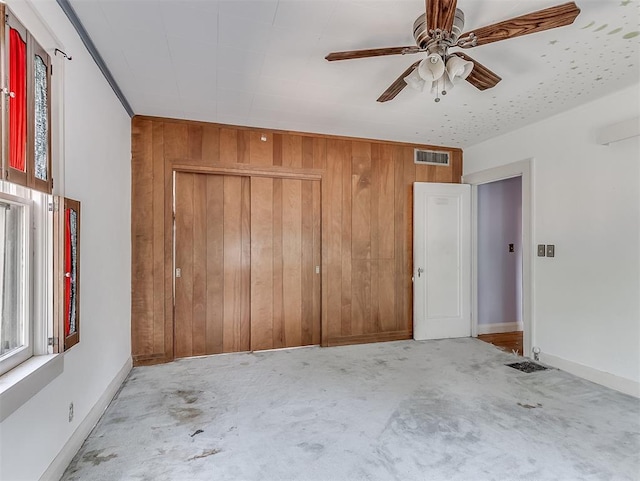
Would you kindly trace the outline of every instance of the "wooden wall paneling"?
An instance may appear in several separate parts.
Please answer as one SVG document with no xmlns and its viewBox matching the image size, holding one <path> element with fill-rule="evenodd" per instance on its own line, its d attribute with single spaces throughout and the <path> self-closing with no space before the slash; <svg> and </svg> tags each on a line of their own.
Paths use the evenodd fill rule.
<svg viewBox="0 0 640 481">
<path fill-rule="evenodd" d="M 273 295 L 273 322 L 272 347 L 277 348 L 281 348 L 286 345 L 285 340 L 284 285 L 283 281 L 284 275 L 283 244 L 284 240 L 283 225 L 283 179 L 272 179 L 273 185 L 273 206 L 272 210 L 273 222 L 273 277 L 272 281 Z"/>
<path fill-rule="evenodd" d="M 198 124 L 189 124 L 188 127 L 188 146 L 187 157 L 194 162 L 198 163 L 202 163 L 202 149 L 203 129 L 202 125 Z"/>
<path fill-rule="evenodd" d="M 173 263 L 173 237 L 170 230 L 173 225 L 173 170 L 171 164 L 174 159 L 183 158 L 186 152 L 188 139 L 188 132 L 187 125 L 182 125 L 169 122 L 163 122 L 163 135 L 162 157 L 153 161 L 164 163 L 164 193 L 163 197 L 164 203 L 164 223 L 165 229 L 161 240 L 164 244 L 165 267 L 163 271 L 164 275 L 164 324 L 165 348 L 166 358 L 175 358 L 175 338 L 173 316 L 173 271 L 172 267 Z M 158 320 L 157 326 L 163 320 Z"/>
<path fill-rule="evenodd" d="M 153 271 L 152 280 L 144 280 L 143 282 L 153 282 L 153 318 L 154 330 L 153 353 L 171 358 L 173 354 L 173 305 L 168 303 L 165 296 L 166 290 L 165 266 L 167 255 L 165 251 L 165 239 L 167 214 L 165 210 L 167 203 L 163 187 L 168 182 L 165 178 L 167 171 L 164 160 L 164 122 L 154 122 L 152 132 L 152 165 L 148 167 L 153 171 L 153 183 L 150 187 L 153 193 L 152 210 L 153 230 L 152 234 L 153 242 Z M 169 215 L 169 228 L 174 225 Z M 169 177 L 169 183 L 174 181 Z M 137 204 L 132 204 L 134 210 Z M 136 278 L 136 284 L 140 280 Z"/>
<path fill-rule="evenodd" d="M 403 251 L 404 261 L 402 270 L 396 273 L 402 277 L 403 310 L 403 315 L 397 327 L 398 330 L 412 330 L 413 321 L 413 287 L 411 279 L 413 268 L 413 184 L 415 181 L 415 164 L 413 160 L 413 148 L 407 147 L 403 147 L 404 173 L 404 194 L 405 198 L 404 211 L 405 223 L 403 227 L 404 233 Z"/>
<path fill-rule="evenodd" d="M 241 205 L 240 213 L 241 219 L 241 243 L 242 247 L 241 266 L 241 285 L 240 294 L 241 300 L 239 333 L 240 331 L 240 350 L 246 351 L 251 349 L 251 179 L 248 177 L 242 177 L 242 185 L 240 201 Z"/>
<path fill-rule="evenodd" d="M 302 168 L 307 169 L 314 169 L 314 139 L 310 137 L 301 137 L 301 162 Z"/>
<path fill-rule="evenodd" d="M 380 235 L 379 212 L 379 204 L 378 200 L 381 188 L 380 159 L 380 144 L 371 144 L 371 179 L 370 188 L 371 192 L 370 207 L 370 238 L 371 252 L 370 275 L 371 304 L 370 307 L 370 332 L 382 332 L 379 306 L 380 302 L 379 279 L 379 241 Z"/>
<path fill-rule="evenodd" d="M 132 207 L 132 239 L 136 239 L 132 244 L 132 314 L 137 322 L 132 323 L 131 339 L 133 352 L 137 355 L 150 355 L 154 353 L 154 289 L 153 254 L 155 245 L 153 235 L 154 229 L 152 212 L 153 208 L 153 154 L 152 131 L 154 123 L 150 121 L 137 121 L 132 126 Z"/>
<path fill-rule="evenodd" d="M 223 345 L 224 295 L 224 177 L 217 175 L 202 175 L 206 180 L 206 210 L 207 214 L 206 225 L 206 315 L 205 338 L 205 349 L 207 353 L 224 353 Z"/>
<path fill-rule="evenodd" d="M 326 171 L 327 167 L 327 139 L 321 138 L 313 138 L 313 168 L 319 170 Z"/>
<path fill-rule="evenodd" d="M 223 263 L 224 267 L 223 324 L 223 352 L 231 352 L 246 351 L 250 349 L 249 340 L 245 337 L 246 325 L 249 321 L 246 312 L 251 301 L 245 286 L 249 274 L 245 250 L 246 238 L 246 229 L 244 225 L 249 212 L 247 203 L 246 182 L 242 176 L 224 176 L 223 201 L 224 207 L 224 224 L 223 228 L 224 248 Z"/>
<path fill-rule="evenodd" d="M 207 180 L 205 175 L 194 174 L 193 187 L 193 275 L 192 337 L 192 355 L 196 356 L 208 354 L 206 349 L 207 287 L 207 226 L 209 214 L 207 210 Z M 201 140 L 196 143 L 201 146 Z"/>
<path fill-rule="evenodd" d="M 238 134 L 237 130 L 230 128 L 221 128 L 219 131 L 219 161 L 223 164 L 230 164 L 239 163 L 238 150 Z"/>
<path fill-rule="evenodd" d="M 329 210 L 332 205 L 331 196 L 332 189 L 335 190 L 335 181 L 332 181 L 329 172 L 327 160 L 327 139 L 323 138 L 313 138 L 313 168 L 325 171 L 325 179 L 318 188 L 314 184 L 314 202 L 320 202 L 321 208 L 319 222 L 321 226 L 320 258 L 321 262 L 316 263 L 320 266 L 320 283 L 321 287 L 320 296 L 321 311 L 320 328 L 321 339 L 320 344 L 325 347 L 329 345 L 329 333 L 331 329 L 330 325 L 328 296 L 329 288 L 329 239 L 328 235 L 330 230 L 329 227 L 333 217 L 329 215 Z M 335 319 L 332 324 L 338 324 L 339 320 Z M 334 164 L 334 171 L 336 167 Z"/>
<path fill-rule="evenodd" d="M 237 141 L 237 162 L 240 163 L 249 164 L 251 157 L 250 153 L 251 147 L 251 140 L 252 132 L 245 130 L 238 130 L 236 135 Z"/>
<path fill-rule="evenodd" d="M 202 127 L 202 145 L 201 149 L 202 163 L 208 165 L 213 165 L 219 163 L 220 149 L 220 129 L 216 126 L 209 124 L 204 124 Z"/>
<path fill-rule="evenodd" d="M 341 335 L 349 335 L 353 334 L 352 323 L 352 181 L 351 177 L 352 173 L 352 141 L 343 141 L 340 162 L 342 166 L 342 196 L 340 201 L 342 209 L 341 246 L 342 255 L 341 264 L 342 271 L 341 292 Z"/>
<path fill-rule="evenodd" d="M 284 338 L 286 347 L 302 345 L 302 325 L 304 321 L 302 314 L 303 295 L 302 270 L 310 269 L 309 264 L 305 265 L 302 249 L 302 180 L 284 179 L 282 183 L 282 248 L 283 276 L 282 281 L 284 325 Z M 308 290 L 303 294 L 306 298 L 312 293 Z"/>
<path fill-rule="evenodd" d="M 302 168 L 303 159 L 302 146 L 302 137 L 298 135 L 289 135 L 283 135 L 282 155 L 283 153 L 282 162 L 283 166 L 298 168 Z"/>
<path fill-rule="evenodd" d="M 402 330 L 402 323 L 398 323 L 396 319 L 396 292 L 395 285 L 397 274 L 395 270 L 395 259 L 377 259 L 377 278 L 378 284 L 377 305 L 378 314 L 380 321 L 379 332 L 388 332 L 398 330 Z"/>
<path fill-rule="evenodd" d="M 324 274 L 323 276 L 324 269 L 322 265 L 323 254 L 322 229 L 322 222 L 321 181 L 313 181 L 311 190 L 312 194 L 312 225 L 313 267 L 314 265 L 312 287 L 313 291 L 312 310 L 312 333 L 311 344 L 320 344 L 322 341 L 322 293 L 324 288 L 323 283 Z M 316 270 L 317 266 L 318 272 Z"/>
<path fill-rule="evenodd" d="M 352 287 L 351 318 L 351 334 L 362 334 L 375 332 L 375 320 L 372 316 L 371 303 L 371 239 L 372 235 L 371 222 L 371 183 L 372 171 L 371 144 L 367 142 L 352 142 L 351 208 L 351 250 Z"/>
<path fill-rule="evenodd" d="M 273 134 L 273 166 L 283 166 L 283 134 L 277 134 Z"/>
<path fill-rule="evenodd" d="M 326 342 L 329 343 L 331 338 L 340 336 L 342 328 L 342 194 L 342 167 L 345 160 L 347 144 L 343 141 L 330 140 L 326 141 L 326 165 L 327 179 L 325 183 L 323 195 L 323 225 L 324 229 L 323 242 L 323 262 L 325 266 L 323 277 L 323 316 L 327 319 L 323 324 L 323 336 L 327 336 Z"/>
<path fill-rule="evenodd" d="M 247 137 L 246 133 L 244 138 L 248 138 L 248 142 L 249 148 L 248 152 L 249 158 L 247 163 L 254 165 L 273 166 L 273 134 L 269 132 L 253 131 L 244 131 L 249 133 Z M 261 140 L 263 135 L 266 137 L 266 141 Z"/>
<path fill-rule="evenodd" d="M 372 171 L 371 144 L 367 142 L 352 142 L 351 183 L 351 231 L 352 259 L 371 259 L 371 185 Z M 345 200 L 350 198 L 344 195 Z"/>
<path fill-rule="evenodd" d="M 452 152 L 452 160 L 453 158 L 452 167 L 452 174 L 451 183 L 462 183 L 463 164 L 462 155 L 462 151 L 457 150 Z"/>
<path fill-rule="evenodd" d="M 394 160 L 393 153 L 394 149 L 391 145 L 380 145 L 380 153 L 378 187 L 376 200 L 378 205 L 377 213 L 378 217 L 378 223 L 380 227 L 378 234 L 378 258 L 383 259 L 393 259 L 395 255 L 395 223 L 396 225 L 395 204 Z"/>
<path fill-rule="evenodd" d="M 396 327 L 400 325 L 404 317 L 404 297 L 403 293 L 404 287 L 403 279 L 404 263 L 405 233 L 405 225 L 407 221 L 405 217 L 406 207 L 406 198 L 404 184 L 404 170 L 405 164 L 403 160 L 403 147 L 396 146 L 393 153 L 394 161 L 394 209 L 396 221 L 395 226 L 395 251 L 394 255 L 395 267 L 395 314 L 394 319 Z"/>
<path fill-rule="evenodd" d="M 314 182 L 306 181 L 301 181 L 300 217 L 301 227 L 301 286 L 302 290 L 301 307 L 301 344 L 306 345 L 313 344 L 314 318 L 314 300 L 316 296 L 314 288 L 315 267 L 314 234 L 314 218 L 315 216 L 313 198 L 313 186 Z"/>
<path fill-rule="evenodd" d="M 280 165 L 291 174 L 311 169 L 322 172 L 323 182 L 311 182 L 311 201 L 304 186 L 301 192 L 303 214 L 309 202 L 318 206 L 318 218 L 315 213 L 300 221 L 302 244 L 306 246 L 310 219 L 314 225 L 311 244 L 322 268 L 321 275 L 313 275 L 313 289 L 318 288 L 319 296 L 316 302 L 321 306 L 322 345 L 330 345 L 402 338 L 410 336 L 412 311 L 411 272 L 412 268 L 411 189 L 413 181 L 459 182 L 462 170 L 462 152 L 457 149 L 434 148 L 451 151 L 452 161 L 450 167 L 418 166 L 413 165 L 413 145 L 308 134 L 145 117 L 135 117 L 132 126 L 132 273 L 136 279 L 132 288 L 132 345 L 135 364 L 173 358 L 174 333 L 173 328 L 172 211 L 173 165 L 201 168 L 228 166 L 226 174 L 235 175 L 238 164 L 266 169 Z M 202 308 L 206 312 L 204 350 L 209 351 L 215 343 L 210 332 L 216 325 L 208 310 L 217 302 L 210 299 L 216 276 L 210 278 L 215 266 L 209 264 L 212 234 L 207 221 L 205 232 L 195 230 L 195 240 L 201 244 L 204 235 L 206 247 L 205 275 L 206 281 L 205 305 L 192 311 L 197 325 Z M 213 201 L 207 179 L 203 201 L 196 188 L 193 195 L 206 205 L 207 217 Z M 242 244 L 242 250 L 240 264 L 251 259 L 251 243 Z M 369 189 L 362 189 L 362 180 L 368 167 Z M 194 284 L 196 298 L 202 297 L 202 282 Z M 309 306 L 303 296 L 301 316 L 304 320 Z M 301 328 L 301 342 L 307 342 L 308 327 Z M 251 219 L 247 216 L 243 227 L 250 236 Z M 249 296 L 251 285 L 249 273 L 247 280 L 245 297 Z M 369 207 L 364 216 L 357 213 L 368 202 Z M 305 285 L 308 274 L 303 269 L 300 282 Z M 249 197 L 251 180 L 245 176 Z M 267 135 L 267 143 L 259 140 L 263 133 Z"/>
<path fill-rule="evenodd" d="M 397 274 L 393 268 L 394 264 L 396 240 L 395 184 L 394 147 L 382 143 L 379 147 L 379 167 L 377 181 L 377 191 L 374 201 L 377 205 L 377 211 L 378 223 L 380 227 L 377 238 L 377 271 L 378 293 L 374 298 L 377 303 L 377 311 L 379 319 L 379 332 L 386 332 L 395 330 L 396 326 L 395 301 L 396 297 L 395 282 Z"/>
<path fill-rule="evenodd" d="M 192 342 L 193 330 L 193 262 L 194 240 L 193 236 L 194 218 L 194 178 L 196 174 L 177 173 L 176 178 L 176 215 L 175 219 L 176 227 L 175 231 L 176 239 L 176 268 L 181 269 L 181 276 L 176 278 L 174 324 L 175 357 L 185 357 L 193 355 L 193 346 Z"/>
<path fill-rule="evenodd" d="M 265 178 L 251 178 L 251 335 L 251 350 L 269 349 L 273 347 L 273 284 L 273 179 Z"/>
<path fill-rule="evenodd" d="M 452 179 L 452 167 L 435 166 L 434 178 L 430 178 L 432 182 L 445 183 L 451 183 Z M 452 160 L 450 158 L 450 163 Z"/>
</svg>

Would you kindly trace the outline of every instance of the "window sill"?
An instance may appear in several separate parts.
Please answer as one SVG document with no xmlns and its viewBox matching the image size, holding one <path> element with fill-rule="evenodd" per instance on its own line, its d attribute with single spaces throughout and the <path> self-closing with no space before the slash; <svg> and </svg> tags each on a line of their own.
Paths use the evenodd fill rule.
<svg viewBox="0 0 640 481">
<path fill-rule="evenodd" d="M 8 417 L 63 372 L 64 360 L 63 354 L 33 356 L 0 377 L 0 423 Z"/>
</svg>

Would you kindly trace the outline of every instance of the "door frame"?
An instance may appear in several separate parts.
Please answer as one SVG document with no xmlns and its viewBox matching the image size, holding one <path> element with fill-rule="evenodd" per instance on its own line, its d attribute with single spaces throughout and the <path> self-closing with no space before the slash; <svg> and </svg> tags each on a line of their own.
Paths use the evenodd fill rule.
<svg viewBox="0 0 640 481">
<path fill-rule="evenodd" d="M 262 166 L 247 164 L 225 164 L 210 166 L 191 165 L 178 160 L 171 162 L 171 207 L 170 211 L 165 210 L 165 223 L 171 242 L 171 254 L 170 258 L 165 257 L 165 269 L 171 269 L 171 311 L 170 315 L 171 323 L 171 360 L 175 360 L 175 325 L 176 269 L 176 236 L 175 223 L 176 201 L 176 173 L 208 174 L 213 175 L 228 175 L 244 177 L 261 177 L 315 181 L 320 181 L 320 269 L 320 345 L 324 347 L 328 345 L 328 328 L 326 314 L 326 300 L 324 295 L 327 291 L 327 278 L 324 274 L 327 268 L 325 264 L 326 255 L 325 250 L 326 241 L 325 237 L 323 200 L 325 193 L 326 184 L 323 171 L 318 169 L 304 169 L 274 166 Z"/>
<path fill-rule="evenodd" d="M 535 329 L 533 311 L 533 217 L 533 174 L 534 158 L 527 159 L 469 174 L 463 176 L 463 182 L 471 185 L 472 252 L 471 257 L 472 278 L 471 297 L 471 337 L 478 337 L 478 186 L 489 183 L 516 177 L 521 177 L 522 183 L 522 280 L 522 308 L 523 330 L 523 357 L 530 357 L 532 348 L 535 344 Z"/>
</svg>

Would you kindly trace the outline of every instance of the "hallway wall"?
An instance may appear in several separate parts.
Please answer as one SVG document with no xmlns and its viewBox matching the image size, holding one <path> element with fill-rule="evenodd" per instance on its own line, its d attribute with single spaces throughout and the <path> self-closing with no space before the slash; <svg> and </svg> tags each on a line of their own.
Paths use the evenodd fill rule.
<svg viewBox="0 0 640 481">
<path fill-rule="evenodd" d="M 478 314 L 479 334 L 515 331 L 522 330 L 522 178 L 520 177 L 478 185 Z M 509 252 L 509 244 L 514 244 L 514 252 Z"/>
</svg>

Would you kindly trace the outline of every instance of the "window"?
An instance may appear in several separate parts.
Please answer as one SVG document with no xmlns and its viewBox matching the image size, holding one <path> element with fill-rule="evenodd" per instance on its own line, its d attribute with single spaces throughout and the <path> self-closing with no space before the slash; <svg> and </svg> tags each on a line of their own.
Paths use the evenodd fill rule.
<svg viewBox="0 0 640 481">
<path fill-rule="evenodd" d="M 2 119 L 0 125 L 5 126 L 2 130 L 4 150 L 2 154 L 3 178 L 13 183 L 29 187 L 44 192 L 52 192 L 50 143 L 50 76 L 51 72 L 50 57 L 16 18 L 4 5 L 0 3 L 0 16 L 6 20 L 0 26 L 1 45 L 4 61 L 0 67 L 2 71 Z"/>
<path fill-rule="evenodd" d="M 12 369 L 31 357 L 62 352 L 79 341 L 79 262 L 80 204 L 66 199 L 53 197 L 51 131 L 52 81 L 51 57 L 5 4 L 0 1 L 0 127 L 0 375 L 13 376 L 23 368 Z M 45 36 L 44 41 L 53 49 L 56 41 Z M 26 366 L 42 362 L 35 359 Z M 5 392 L 0 389 L 0 401 Z"/>
<path fill-rule="evenodd" d="M 5 372 L 33 355 L 32 331 L 31 290 L 32 281 L 31 268 L 31 204 L 29 200 L 0 193 L 0 342 L 0 373 Z"/>
</svg>

